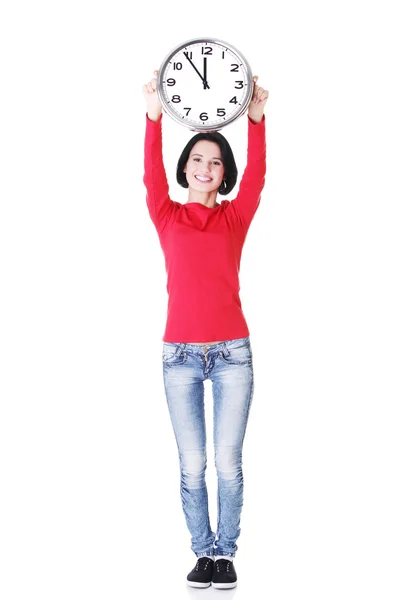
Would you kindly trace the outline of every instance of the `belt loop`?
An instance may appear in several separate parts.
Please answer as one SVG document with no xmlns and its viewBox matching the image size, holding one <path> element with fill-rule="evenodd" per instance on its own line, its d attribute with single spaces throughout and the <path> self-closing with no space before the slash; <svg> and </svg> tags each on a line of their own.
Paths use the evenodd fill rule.
<svg viewBox="0 0 400 600">
<path fill-rule="evenodd" d="M 230 356 L 228 355 L 230 354 L 225 342 L 223 342 L 222 345 L 222 350 L 224 357 Z"/>
<path fill-rule="evenodd" d="M 186 343 L 180 343 L 177 351 L 176 356 L 179 357 L 182 353 L 184 350 L 186 346 Z"/>
</svg>

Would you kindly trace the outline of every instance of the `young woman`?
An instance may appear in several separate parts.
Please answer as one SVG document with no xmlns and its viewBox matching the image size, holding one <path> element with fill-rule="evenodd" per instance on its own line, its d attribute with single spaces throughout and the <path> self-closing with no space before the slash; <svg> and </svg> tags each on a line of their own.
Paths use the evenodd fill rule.
<svg viewBox="0 0 400 600">
<path fill-rule="evenodd" d="M 265 124 L 264 108 L 269 93 L 258 85 L 255 77 L 254 93 L 248 109 L 248 136 L 247 163 L 236 199 L 218 201 L 218 195 L 227 195 L 236 185 L 237 169 L 230 145 L 221 133 L 198 133 L 188 142 L 178 161 L 176 177 L 179 184 L 188 190 L 188 199 L 184 204 L 171 200 L 162 157 L 162 111 L 157 92 L 157 70 L 155 77 L 142 87 L 146 103 L 145 166 L 144 183 L 147 190 L 147 204 L 150 216 L 156 228 L 165 258 L 167 275 L 168 309 L 162 356 L 165 393 L 179 454 L 181 478 L 180 492 L 183 510 L 191 538 L 191 547 L 197 558 L 196 565 L 187 576 L 187 583 L 194 587 L 232 588 L 237 585 L 237 577 L 233 561 L 238 547 L 236 543 L 240 533 L 240 518 L 243 500 L 242 448 L 254 387 L 252 353 L 248 329 L 239 298 L 239 272 L 242 249 L 250 225 L 258 206 L 265 179 L 266 165 Z M 218 478 L 218 521 L 216 531 L 211 530 L 205 474 L 207 461 L 204 401 L 204 382 L 209 378 L 212 383 L 215 462 Z"/>
</svg>

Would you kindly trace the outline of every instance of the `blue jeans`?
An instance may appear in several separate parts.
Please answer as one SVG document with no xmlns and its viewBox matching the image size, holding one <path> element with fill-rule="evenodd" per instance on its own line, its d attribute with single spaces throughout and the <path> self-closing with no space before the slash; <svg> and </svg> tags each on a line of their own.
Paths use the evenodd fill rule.
<svg viewBox="0 0 400 600">
<path fill-rule="evenodd" d="M 222 342 L 214 345 L 204 346 L 187 343 L 163 343 L 163 375 L 166 398 L 178 448 L 181 474 L 180 487 L 182 505 L 187 525 L 192 537 L 191 548 L 197 557 L 208 555 L 224 555 L 235 556 L 237 548 L 236 542 L 240 534 L 240 518 L 243 502 L 242 446 L 253 396 L 254 382 L 250 338 L 246 337 Z M 209 378 L 212 383 L 214 456 L 218 479 L 218 520 L 216 534 L 211 530 L 208 507 L 208 496 L 205 478 L 207 462 L 204 399 L 204 382 Z"/>
</svg>

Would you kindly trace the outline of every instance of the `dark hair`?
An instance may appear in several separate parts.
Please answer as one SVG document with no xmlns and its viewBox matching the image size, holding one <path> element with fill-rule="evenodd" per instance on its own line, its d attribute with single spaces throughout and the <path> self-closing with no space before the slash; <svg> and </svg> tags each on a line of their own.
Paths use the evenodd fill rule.
<svg viewBox="0 0 400 600">
<path fill-rule="evenodd" d="M 189 158 L 190 152 L 195 144 L 200 140 L 204 140 L 216 143 L 220 147 L 221 158 L 224 168 L 224 179 L 218 191 L 222 195 L 227 195 L 234 187 L 236 183 L 238 173 L 233 153 L 229 143 L 223 135 L 217 132 L 203 132 L 196 135 L 190 139 L 182 152 L 178 161 L 176 174 L 178 184 L 185 188 L 188 188 L 188 184 L 184 170 L 186 164 Z"/>
</svg>

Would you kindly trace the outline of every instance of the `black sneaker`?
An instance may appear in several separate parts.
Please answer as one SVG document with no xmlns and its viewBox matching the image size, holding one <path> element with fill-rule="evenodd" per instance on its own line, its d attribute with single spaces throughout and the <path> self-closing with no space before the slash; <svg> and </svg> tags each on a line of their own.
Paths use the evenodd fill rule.
<svg viewBox="0 0 400 600">
<path fill-rule="evenodd" d="M 235 568 L 232 561 L 227 559 L 219 559 L 215 561 L 212 579 L 212 586 L 216 588 L 224 589 L 236 587 L 237 583 L 237 577 L 236 573 Z"/>
<path fill-rule="evenodd" d="M 192 570 L 187 576 L 187 581 L 188 585 L 192 587 L 203 588 L 210 586 L 213 575 L 214 560 L 205 556 L 198 558 L 195 566 Z"/>
</svg>

